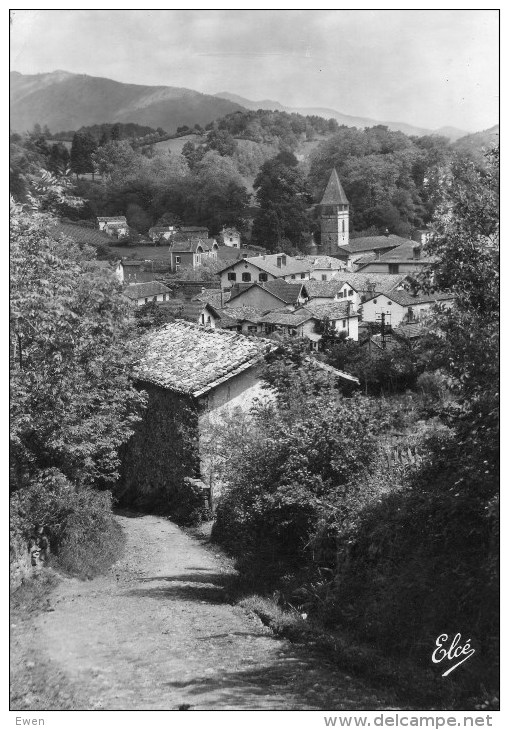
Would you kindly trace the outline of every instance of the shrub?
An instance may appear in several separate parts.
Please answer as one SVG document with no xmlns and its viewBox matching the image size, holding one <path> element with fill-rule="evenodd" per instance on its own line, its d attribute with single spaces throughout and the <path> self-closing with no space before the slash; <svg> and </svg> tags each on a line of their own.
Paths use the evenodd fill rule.
<svg viewBox="0 0 509 730">
<path fill-rule="evenodd" d="M 83 577 L 93 577 L 118 559 L 123 541 L 122 531 L 111 512 L 111 492 L 98 492 L 89 488 L 76 488 L 58 469 L 52 468 L 39 472 L 25 488 L 16 492 L 11 498 L 11 561 L 16 561 L 27 547 L 27 542 L 35 523 L 44 525 L 50 539 L 51 553 L 55 556 L 57 565 L 71 573 Z"/>
</svg>

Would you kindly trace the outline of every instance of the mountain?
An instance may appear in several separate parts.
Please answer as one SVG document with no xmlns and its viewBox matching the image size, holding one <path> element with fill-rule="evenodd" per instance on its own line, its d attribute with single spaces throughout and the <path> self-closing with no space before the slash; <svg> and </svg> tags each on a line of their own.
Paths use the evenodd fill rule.
<svg viewBox="0 0 509 730">
<path fill-rule="evenodd" d="M 250 110 L 265 109 L 290 112 L 305 115 L 313 115 L 336 119 L 340 125 L 352 126 L 360 129 L 377 125 L 384 125 L 394 131 L 400 131 L 408 135 L 415 135 L 419 136 L 433 134 L 448 136 L 452 142 L 468 132 L 452 127 L 443 127 L 439 130 L 432 130 L 415 126 L 402 122 L 381 121 L 369 118 L 347 115 L 330 108 L 317 108 L 287 107 L 276 101 L 269 100 L 255 101 L 227 92 L 221 92 L 215 95 L 236 103 Z"/>
<path fill-rule="evenodd" d="M 150 86 L 127 84 L 103 78 L 60 71 L 34 75 L 24 75 L 16 71 L 10 73 L 10 126 L 12 130 L 22 132 L 33 128 L 34 124 L 47 125 L 52 132 L 64 130 L 76 130 L 83 126 L 112 122 L 132 122 L 172 132 L 179 126 L 200 124 L 205 125 L 217 118 L 244 109 L 235 102 L 187 89 L 167 86 Z"/>
<path fill-rule="evenodd" d="M 498 124 L 486 130 L 466 135 L 455 141 L 454 146 L 457 149 L 465 151 L 469 150 L 475 152 L 481 153 L 483 150 L 487 150 L 499 144 L 499 126 Z"/>
</svg>

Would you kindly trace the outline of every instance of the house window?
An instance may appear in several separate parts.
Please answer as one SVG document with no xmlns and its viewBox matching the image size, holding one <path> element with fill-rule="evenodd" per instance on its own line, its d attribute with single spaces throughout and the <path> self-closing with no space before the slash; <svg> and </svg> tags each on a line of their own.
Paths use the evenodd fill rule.
<svg viewBox="0 0 509 730">
<path fill-rule="evenodd" d="M 350 296 L 353 296 L 353 291 L 351 288 L 348 292 L 349 297 Z"/>
<path fill-rule="evenodd" d="M 343 298 L 343 292 L 339 292 L 337 296 L 339 297 L 337 298 Z"/>
<path fill-rule="evenodd" d="M 149 300 L 148 298 L 145 298 L 145 304 L 148 304 Z"/>
<path fill-rule="evenodd" d="M 230 240 L 231 243 L 233 240 L 233 239 L 231 236 L 229 240 Z"/>
<path fill-rule="evenodd" d="M 300 277 L 301 279 L 305 279 L 305 273 L 301 273 Z"/>
<path fill-rule="evenodd" d="M 180 268 L 180 264 L 176 264 L 175 267 L 175 271 L 177 272 L 179 271 L 181 267 Z"/>
<path fill-rule="evenodd" d="M 181 262 L 181 257 L 179 256 L 175 256 L 175 262 L 176 264 L 180 264 Z"/>
<path fill-rule="evenodd" d="M 373 299 L 373 304 L 377 304 L 377 299 Z"/>
<path fill-rule="evenodd" d="M 202 312 L 201 317 L 201 324 L 205 324 L 205 316 Z"/>
<path fill-rule="evenodd" d="M 295 280 L 296 278 L 296 276 L 295 275 L 291 275 L 291 279 Z"/>
<path fill-rule="evenodd" d="M 229 282 L 230 281 L 236 281 L 236 273 L 232 272 L 229 272 L 227 276 Z"/>
<path fill-rule="evenodd" d="M 263 272 L 259 274 L 259 278 L 258 276 L 260 282 L 267 282 L 268 280 L 268 274 Z"/>
<path fill-rule="evenodd" d="M 251 280 L 251 273 L 247 272 L 243 272 L 245 273 L 242 273 L 242 281 L 245 282 L 250 282 Z"/>
<path fill-rule="evenodd" d="M 346 319 L 343 319 L 342 322 L 342 327 L 345 328 L 346 328 Z"/>
<path fill-rule="evenodd" d="M 154 296 L 153 298 L 153 302 L 157 302 L 157 296 Z"/>
<path fill-rule="evenodd" d="M 399 272 L 399 264 L 389 264 L 389 274 L 398 274 Z"/>
<path fill-rule="evenodd" d="M 247 329 L 248 333 L 256 333 L 257 328 L 256 325 L 248 325 Z"/>
<path fill-rule="evenodd" d="M 392 301 L 388 301 L 387 303 L 388 305 L 392 305 Z"/>
<path fill-rule="evenodd" d="M 326 274 L 322 274 L 321 276 L 321 280 L 324 281 L 328 280 L 327 279 L 327 275 Z"/>
</svg>

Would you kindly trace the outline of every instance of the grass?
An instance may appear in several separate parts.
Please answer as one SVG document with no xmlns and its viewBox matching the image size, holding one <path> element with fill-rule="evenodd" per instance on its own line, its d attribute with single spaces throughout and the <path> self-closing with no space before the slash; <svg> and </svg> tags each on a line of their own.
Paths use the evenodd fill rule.
<svg viewBox="0 0 509 730">
<path fill-rule="evenodd" d="M 391 660 L 367 646 L 362 645 L 342 633 L 327 631 L 318 624 L 304 618 L 305 614 L 282 609 L 274 599 L 251 595 L 239 600 L 238 604 L 249 613 L 256 615 L 276 635 L 287 639 L 296 644 L 304 644 L 311 649 L 320 653 L 342 670 L 354 673 L 366 679 L 373 685 L 391 691 L 399 701 L 412 702 L 415 706 L 430 709 L 454 709 L 457 699 L 454 685 L 431 671 L 423 670 L 406 660 Z"/>
</svg>

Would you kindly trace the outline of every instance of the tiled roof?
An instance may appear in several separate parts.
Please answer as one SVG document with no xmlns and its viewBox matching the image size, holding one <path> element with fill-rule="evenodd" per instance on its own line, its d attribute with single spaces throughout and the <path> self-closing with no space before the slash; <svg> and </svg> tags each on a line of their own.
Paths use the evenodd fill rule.
<svg viewBox="0 0 509 730">
<path fill-rule="evenodd" d="M 397 327 L 393 328 L 393 332 L 396 336 L 400 336 L 409 339 L 414 339 L 418 337 L 422 336 L 424 331 L 422 326 L 418 323 L 412 324 L 408 324 L 400 325 Z"/>
<path fill-rule="evenodd" d="M 269 312 L 258 320 L 260 323 L 267 324 L 282 325 L 296 327 L 311 319 L 316 319 L 318 318 L 305 308 L 290 313 L 288 310 L 276 310 Z"/>
<path fill-rule="evenodd" d="M 317 269 L 331 269 L 340 270 L 344 269 L 345 264 L 337 258 L 325 255 L 308 255 L 304 256 L 297 256 L 296 259 L 298 261 L 302 260 L 306 262 L 310 265 L 310 270 L 313 271 Z"/>
<path fill-rule="evenodd" d="M 204 291 L 192 298 L 193 300 L 202 302 L 203 303 L 210 303 L 212 306 L 221 308 L 223 306 L 229 301 L 230 297 L 230 291 L 223 292 L 219 290 L 210 289 Z"/>
<path fill-rule="evenodd" d="M 151 297 L 161 294 L 167 294 L 171 292 L 171 290 L 161 282 L 153 281 L 148 282 L 129 284 L 124 290 L 124 294 L 129 298 L 135 300 L 142 298 Z"/>
<path fill-rule="evenodd" d="M 266 310 L 260 310 L 254 307 L 246 306 L 230 306 L 229 304 L 221 310 L 221 316 L 225 313 L 226 315 L 239 321 L 245 321 L 258 322 Z"/>
<path fill-rule="evenodd" d="M 371 273 L 344 273 L 341 278 L 352 287 L 355 291 L 360 292 L 370 291 L 370 287 L 375 287 L 375 292 L 382 293 L 392 291 L 407 278 L 407 274 L 389 274 L 375 272 Z"/>
<path fill-rule="evenodd" d="M 113 223 L 113 222 L 117 223 L 122 223 L 127 225 L 127 221 L 125 216 L 117 216 L 111 215 L 113 216 L 103 216 L 97 217 L 97 221 L 102 222 L 108 222 Z"/>
<path fill-rule="evenodd" d="M 383 263 L 399 263 L 426 264 L 433 261 L 433 257 L 427 257 L 424 251 L 422 251 L 419 259 L 414 258 L 414 249 L 418 249 L 419 245 L 417 242 L 408 240 L 390 251 L 380 256 L 380 258 L 375 260 L 374 263 L 382 262 Z"/>
<path fill-rule="evenodd" d="M 323 281 L 311 280 L 303 282 L 302 287 L 310 298 L 317 297 L 333 299 L 341 290 L 345 282 L 341 279 L 333 279 L 329 281 Z"/>
<path fill-rule="evenodd" d="M 342 247 L 352 253 L 356 253 L 366 251 L 376 250 L 382 248 L 394 248 L 405 243 L 412 243 L 412 245 L 417 245 L 416 242 L 410 240 L 393 234 L 388 235 L 374 236 L 367 237 L 351 238 L 348 245 Z"/>
<path fill-rule="evenodd" d="M 137 368 L 137 376 L 139 380 L 181 393 L 197 397 L 258 363 L 266 353 L 275 348 L 265 341 L 220 329 L 207 329 L 191 323 L 176 321 L 146 335 L 144 343 L 144 353 Z"/>
<path fill-rule="evenodd" d="M 420 293 L 414 294 L 410 291 L 394 289 L 396 290 L 374 293 L 365 300 L 368 302 L 377 297 L 384 296 L 400 305 L 405 307 L 419 304 L 432 303 L 455 299 L 454 294 L 445 292 L 438 292 L 427 294 Z"/>
<path fill-rule="evenodd" d="M 335 167 L 331 172 L 330 177 L 322 198 L 320 205 L 333 205 L 342 204 L 348 205 L 349 202 L 343 189 L 336 170 Z"/>
<path fill-rule="evenodd" d="M 418 293 L 414 295 L 410 292 L 406 291 L 393 291 L 385 295 L 391 298 L 390 299 L 403 306 L 411 306 L 416 304 L 431 303 L 454 299 L 454 293 L 438 292 L 427 294 Z"/>
<path fill-rule="evenodd" d="M 254 282 L 243 287 L 240 284 L 233 289 L 230 300 L 232 302 L 248 290 L 256 287 L 264 291 L 266 291 L 286 304 L 294 304 L 296 303 L 302 287 L 301 283 L 286 282 L 280 279 L 267 282 Z"/>
<path fill-rule="evenodd" d="M 178 229 L 179 234 L 180 233 L 198 233 L 203 232 L 207 233 L 207 237 L 208 235 L 208 230 L 210 230 L 206 227 L 198 226 L 183 226 Z"/>
<path fill-rule="evenodd" d="M 249 257 L 232 263 L 220 269 L 218 273 L 221 273 L 243 262 L 248 262 L 259 269 L 278 278 L 293 274 L 302 273 L 308 273 L 310 270 L 309 262 L 286 256 L 286 265 L 277 266 L 277 258 L 285 255 L 283 254 L 271 254 L 263 256 Z"/>
<path fill-rule="evenodd" d="M 54 224 L 48 230 L 52 236 L 63 234 L 73 239 L 76 243 L 94 246 L 104 245 L 107 246 L 111 245 L 111 240 L 106 233 L 97 229 L 70 224 L 60 223 Z"/>
<path fill-rule="evenodd" d="M 351 317 L 358 316 L 351 302 L 345 301 L 340 302 L 334 302 L 323 304 L 314 305 L 313 302 L 308 302 L 305 306 L 306 309 L 319 319 L 325 319 L 325 318 L 333 320 L 345 318 L 349 316 Z"/>
<path fill-rule="evenodd" d="M 196 252 L 199 246 L 205 251 L 210 251 L 215 243 L 217 247 L 215 239 L 192 238 L 184 240 L 175 240 L 171 246 L 171 250 L 176 253 L 181 252 Z"/>
<path fill-rule="evenodd" d="M 334 377 L 339 378 L 355 383 L 359 386 L 360 382 L 359 379 L 352 375 L 343 371 L 341 371 L 327 364 L 313 358 L 306 358 L 306 362 L 310 364 L 311 367 L 315 367 L 319 369 L 329 373 Z"/>
</svg>

